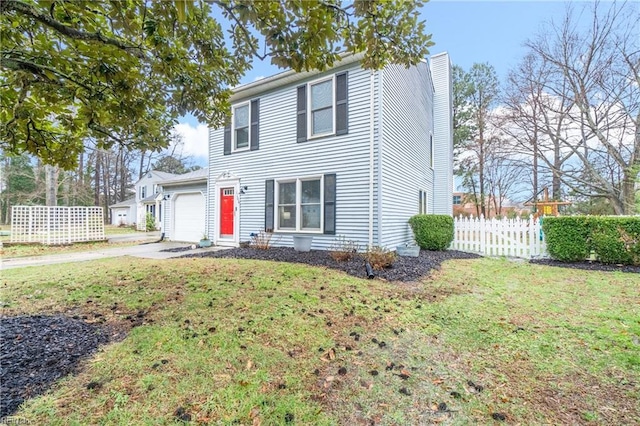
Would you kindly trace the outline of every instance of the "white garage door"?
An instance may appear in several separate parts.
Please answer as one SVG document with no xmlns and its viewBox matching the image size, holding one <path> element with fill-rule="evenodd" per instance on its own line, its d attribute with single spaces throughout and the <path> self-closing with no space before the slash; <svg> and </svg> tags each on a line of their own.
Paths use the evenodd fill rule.
<svg viewBox="0 0 640 426">
<path fill-rule="evenodd" d="M 179 194 L 175 196 L 173 204 L 174 204 L 174 224 L 172 240 L 176 241 L 195 242 L 200 241 L 205 231 L 205 201 L 204 196 L 200 193 L 191 193 L 187 194 Z"/>
</svg>

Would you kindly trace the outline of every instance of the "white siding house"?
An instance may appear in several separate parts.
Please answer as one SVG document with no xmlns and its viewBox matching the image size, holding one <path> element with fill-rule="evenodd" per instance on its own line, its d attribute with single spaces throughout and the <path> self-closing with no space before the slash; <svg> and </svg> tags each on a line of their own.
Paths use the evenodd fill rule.
<svg viewBox="0 0 640 426">
<path fill-rule="evenodd" d="M 171 179 L 178 176 L 170 173 L 153 170 L 145 173 L 143 177 L 136 182 L 135 187 L 136 195 L 135 195 L 137 223 L 137 230 L 145 230 L 146 224 L 146 214 L 149 213 L 155 218 L 156 226 L 162 228 L 162 199 L 160 183 L 164 180 Z"/>
<path fill-rule="evenodd" d="M 435 189 L 444 186 L 451 192 L 452 170 L 451 156 L 452 146 L 451 128 L 444 129 L 452 116 L 449 56 L 445 53 L 434 57 L 430 68 L 426 61 L 413 67 L 389 66 L 380 71 L 370 72 L 359 67 L 360 55 L 347 56 L 330 71 L 299 73 L 290 71 L 236 88 L 232 97 L 232 118 L 226 128 L 210 129 L 207 233 L 215 244 L 233 246 L 250 239 L 250 234 L 266 230 L 273 230 L 275 245 L 291 246 L 295 235 L 313 235 L 313 249 L 328 249 L 339 235 L 356 241 L 363 247 L 378 245 L 394 249 L 397 245 L 413 241 L 407 219 L 418 213 L 451 212 L 452 198 L 444 199 Z"/>
</svg>

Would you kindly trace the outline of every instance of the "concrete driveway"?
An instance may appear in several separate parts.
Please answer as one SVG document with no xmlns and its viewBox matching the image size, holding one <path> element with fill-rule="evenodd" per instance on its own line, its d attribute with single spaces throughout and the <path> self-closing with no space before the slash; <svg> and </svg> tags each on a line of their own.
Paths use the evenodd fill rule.
<svg viewBox="0 0 640 426">
<path fill-rule="evenodd" d="M 83 252 L 58 254 L 41 256 L 0 259 L 0 270 L 34 266 L 38 266 L 62 263 L 77 262 L 100 259 L 124 256 L 131 256 L 140 258 L 157 259 L 165 259 L 182 256 L 182 255 L 199 253 L 209 251 L 216 251 L 225 249 L 221 247 L 199 248 L 192 250 L 177 252 L 162 252 L 162 250 L 179 247 L 186 247 L 190 243 L 166 242 L 161 242 L 157 243 L 146 243 L 134 246 L 124 247 L 105 248 Z M 117 239 L 120 242 L 125 240 Z"/>
</svg>

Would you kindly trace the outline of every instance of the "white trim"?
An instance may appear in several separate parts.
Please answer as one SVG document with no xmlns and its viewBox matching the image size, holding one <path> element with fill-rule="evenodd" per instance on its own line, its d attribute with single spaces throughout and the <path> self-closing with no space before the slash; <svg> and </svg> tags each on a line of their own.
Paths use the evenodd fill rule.
<svg viewBox="0 0 640 426">
<path fill-rule="evenodd" d="M 246 101 L 237 104 L 233 106 L 232 118 L 231 129 L 231 153 L 246 151 L 250 150 L 251 144 L 251 101 Z M 248 130 L 247 134 L 248 136 L 247 142 L 247 146 L 242 148 L 236 148 L 235 119 L 236 116 L 235 111 L 238 108 L 245 107 L 243 106 L 248 106 L 248 116 L 247 120 L 248 124 L 247 128 Z"/>
<path fill-rule="evenodd" d="M 240 205 L 239 201 L 240 185 L 240 179 L 230 172 L 224 172 L 216 179 L 214 187 L 214 224 L 213 235 L 209 236 L 215 245 L 235 247 L 239 247 L 240 219 Z M 220 193 L 223 188 L 234 188 L 234 233 L 232 238 L 220 238 Z"/>
<path fill-rule="evenodd" d="M 309 140 L 328 136 L 335 135 L 336 131 L 336 74 L 334 74 L 329 77 L 324 77 L 307 83 L 306 95 L 307 115 L 307 139 Z M 332 131 L 318 134 L 313 134 L 312 123 L 313 111 L 311 107 L 311 86 L 326 82 L 327 81 L 331 81 L 332 85 L 331 89 L 332 99 Z"/>
<path fill-rule="evenodd" d="M 324 175 L 314 175 L 295 178 L 290 178 L 274 179 L 274 233 L 293 234 L 324 234 Z M 320 229 L 302 229 L 302 207 L 301 192 L 302 182 L 307 181 L 320 180 Z M 296 201 L 295 205 L 296 215 L 296 225 L 295 229 L 287 228 L 279 229 L 279 185 L 282 183 L 291 183 L 296 182 Z"/>
</svg>

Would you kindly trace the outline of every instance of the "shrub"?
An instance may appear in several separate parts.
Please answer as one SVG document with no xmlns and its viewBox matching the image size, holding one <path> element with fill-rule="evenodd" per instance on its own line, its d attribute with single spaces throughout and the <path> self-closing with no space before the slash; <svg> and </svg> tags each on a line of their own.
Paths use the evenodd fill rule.
<svg viewBox="0 0 640 426">
<path fill-rule="evenodd" d="M 156 229 L 156 225 L 154 216 L 150 213 L 147 213 L 145 219 L 145 224 L 147 233 L 148 232 L 155 231 Z"/>
<path fill-rule="evenodd" d="M 346 236 L 338 236 L 334 241 L 329 249 L 329 253 L 332 258 L 336 261 L 346 261 L 351 259 L 357 254 L 359 249 L 359 245 L 355 241 L 351 240 L 346 240 Z"/>
<path fill-rule="evenodd" d="M 588 216 L 575 216 L 570 217 L 544 218 L 542 225 L 546 240 L 548 250 L 551 257 L 557 260 L 569 262 L 583 260 L 594 252 L 598 260 L 604 263 L 623 264 L 640 264 L 640 217 L 610 217 Z"/>
<path fill-rule="evenodd" d="M 454 228 L 453 217 L 446 215 L 415 215 L 409 219 L 409 223 L 413 231 L 416 243 L 423 249 L 430 250 L 445 250 L 450 246 L 454 236 Z"/>
<path fill-rule="evenodd" d="M 273 232 L 263 231 L 258 232 L 250 234 L 251 238 L 251 245 L 259 249 L 265 250 L 269 249 L 273 235 Z"/>
<path fill-rule="evenodd" d="M 390 267 L 396 259 L 397 255 L 395 252 L 391 251 L 386 248 L 378 246 L 372 246 L 365 254 L 365 260 L 370 263 L 373 269 L 378 270 Z"/>
<path fill-rule="evenodd" d="M 554 259 L 565 262 L 573 262 L 583 260 L 588 257 L 590 250 L 588 243 L 589 230 L 584 216 L 577 216 L 573 217 L 544 217 L 542 220 L 542 226 L 549 255 Z"/>
<path fill-rule="evenodd" d="M 598 259 L 604 263 L 621 264 L 640 264 L 640 218 L 622 217 L 589 217 L 588 222 L 592 231 L 590 240 L 591 246 Z"/>
</svg>

